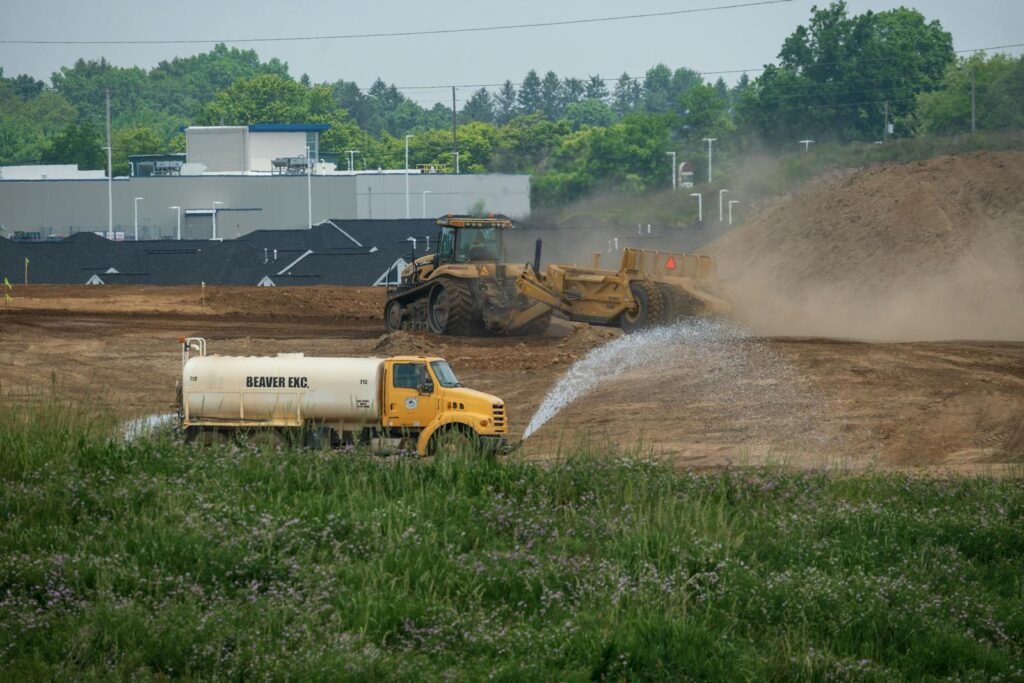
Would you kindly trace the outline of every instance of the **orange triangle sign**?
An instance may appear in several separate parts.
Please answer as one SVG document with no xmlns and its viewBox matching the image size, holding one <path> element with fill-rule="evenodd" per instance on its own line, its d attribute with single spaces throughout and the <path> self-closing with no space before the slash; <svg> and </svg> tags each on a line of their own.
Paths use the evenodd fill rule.
<svg viewBox="0 0 1024 683">
<path fill-rule="evenodd" d="M 673 270 L 676 269 L 676 262 L 673 256 L 670 255 L 664 267 L 669 270 Z"/>
</svg>

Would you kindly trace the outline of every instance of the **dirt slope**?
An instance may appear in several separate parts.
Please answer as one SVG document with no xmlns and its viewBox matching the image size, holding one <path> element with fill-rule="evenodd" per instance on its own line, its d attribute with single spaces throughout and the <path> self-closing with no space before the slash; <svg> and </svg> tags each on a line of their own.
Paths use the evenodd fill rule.
<svg viewBox="0 0 1024 683">
<path fill-rule="evenodd" d="M 740 319 L 761 334 L 819 336 L 901 340 L 979 339 L 1024 340 L 1024 152 L 1007 152 L 965 155 L 836 174 L 818 180 L 762 211 L 755 220 L 711 245 L 738 306 Z"/>
</svg>

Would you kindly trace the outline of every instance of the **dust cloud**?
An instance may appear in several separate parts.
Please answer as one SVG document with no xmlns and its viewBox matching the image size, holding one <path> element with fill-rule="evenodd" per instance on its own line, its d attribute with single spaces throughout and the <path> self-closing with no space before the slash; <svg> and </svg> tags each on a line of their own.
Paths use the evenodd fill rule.
<svg viewBox="0 0 1024 683">
<path fill-rule="evenodd" d="M 1024 340 L 1024 152 L 975 154 L 881 167 L 822 178 L 762 211 L 754 221 L 717 241 L 710 250 L 718 256 L 720 272 L 735 303 L 737 319 L 763 335 L 820 336 L 873 340 L 916 341 L 963 339 L 986 340 Z"/>
</svg>

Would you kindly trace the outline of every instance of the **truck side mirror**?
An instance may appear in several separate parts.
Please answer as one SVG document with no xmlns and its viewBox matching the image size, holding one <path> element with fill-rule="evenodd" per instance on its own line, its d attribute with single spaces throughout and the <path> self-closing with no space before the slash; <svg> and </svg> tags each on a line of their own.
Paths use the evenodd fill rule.
<svg viewBox="0 0 1024 683">
<path fill-rule="evenodd" d="M 429 395 L 433 393 L 434 389 L 433 383 L 429 378 L 419 385 L 418 390 L 419 395 Z"/>
</svg>

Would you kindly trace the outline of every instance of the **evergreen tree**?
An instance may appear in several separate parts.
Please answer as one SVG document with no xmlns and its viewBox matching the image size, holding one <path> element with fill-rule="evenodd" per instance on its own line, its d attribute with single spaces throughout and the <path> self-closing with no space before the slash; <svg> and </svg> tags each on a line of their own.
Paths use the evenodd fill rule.
<svg viewBox="0 0 1024 683">
<path fill-rule="evenodd" d="M 573 103 L 578 102 L 584 99 L 585 85 L 582 80 L 572 77 L 564 79 L 562 86 L 562 97 L 563 107 Z"/>
<path fill-rule="evenodd" d="M 506 124 L 517 115 L 517 93 L 515 88 L 510 80 L 506 80 L 495 96 L 495 104 L 494 106 L 496 122 L 500 124 Z"/>
<path fill-rule="evenodd" d="M 541 83 L 541 109 L 547 119 L 554 121 L 560 117 L 562 109 L 562 82 L 554 71 L 548 71 L 543 79 Z"/>
<path fill-rule="evenodd" d="M 642 92 L 642 86 L 625 71 L 619 78 L 616 84 L 612 97 L 614 110 L 619 116 L 623 116 L 633 110 L 641 98 Z"/>
<path fill-rule="evenodd" d="M 494 106 L 490 95 L 486 88 L 481 88 L 475 91 L 466 103 L 461 111 L 462 119 L 467 122 L 472 121 L 478 121 L 488 123 L 493 122 L 495 117 Z"/>
<path fill-rule="evenodd" d="M 608 98 L 609 92 L 604 80 L 598 75 L 591 75 L 586 84 L 584 94 L 585 99 L 604 101 Z"/>
<path fill-rule="evenodd" d="M 517 98 L 519 113 L 527 115 L 543 111 L 542 110 L 541 80 L 535 70 L 531 69 L 527 74 L 520 88 Z"/>
</svg>

